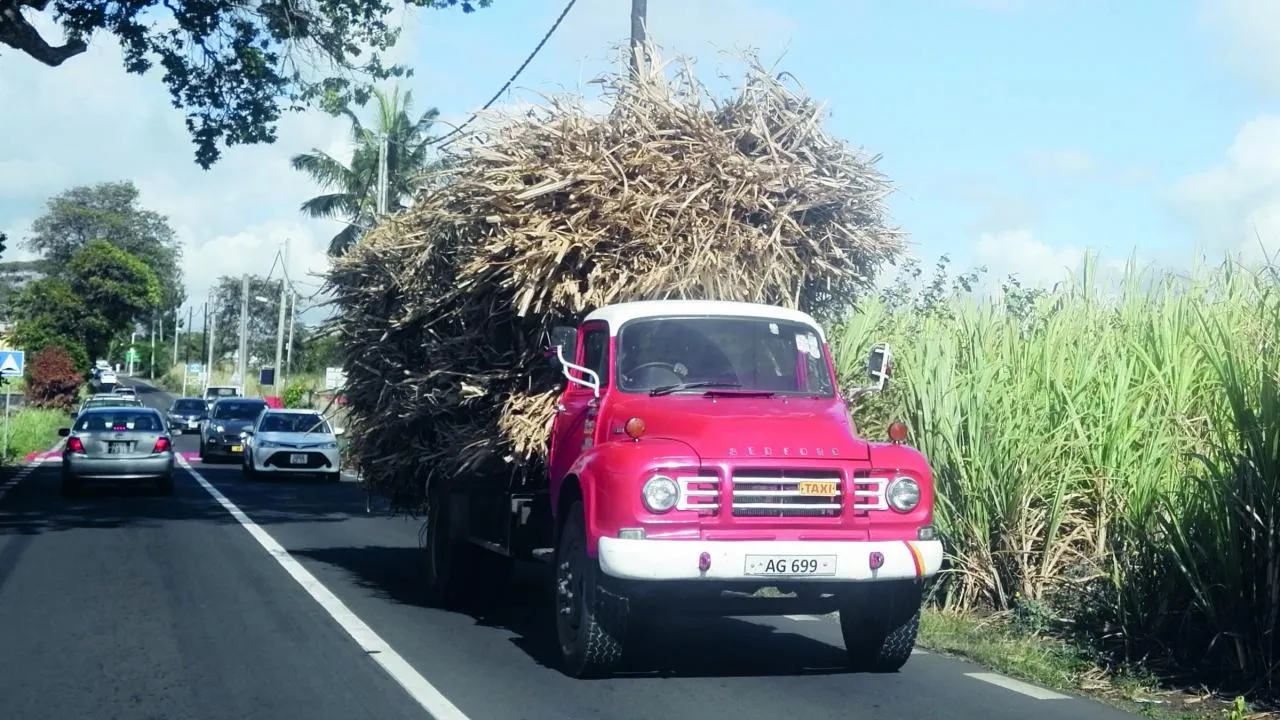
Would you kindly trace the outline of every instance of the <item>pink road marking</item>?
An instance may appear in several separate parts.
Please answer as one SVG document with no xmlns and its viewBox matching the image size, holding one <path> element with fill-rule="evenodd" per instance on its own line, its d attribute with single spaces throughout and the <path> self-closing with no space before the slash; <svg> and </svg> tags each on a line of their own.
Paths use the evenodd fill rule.
<svg viewBox="0 0 1280 720">
<path fill-rule="evenodd" d="M 199 462 L 199 451 L 182 451 L 177 454 L 183 459 L 188 462 Z"/>
</svg>

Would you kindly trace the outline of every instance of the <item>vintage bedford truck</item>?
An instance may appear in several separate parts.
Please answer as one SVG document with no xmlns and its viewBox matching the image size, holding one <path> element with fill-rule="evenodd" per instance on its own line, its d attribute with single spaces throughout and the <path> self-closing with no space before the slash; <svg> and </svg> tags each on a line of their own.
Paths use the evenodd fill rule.
<svg viewBox="0 0 1280 720">
<path fill-rule="evenodd" d="M 576 677 L 607 675 L 621 659 L 628 621 L 670 612 L 760 615 L 838 612 L 850 664 L 864 671 L 895 671 L 905 664 L 915 643 L 924 581 L 939 572 L 944 552 L 933 526 L 933 477 L 923 454 L 903 444 L 907 428 L 896 421 L 888 429 L 889 442 L 870 442 L 858 436 L 849 406 L 864 394 L 884 389 L 892 371 L 889 348 L 873 347 L 868 365 L 871 384 L 841 394 L 823 328 L 802 312 L 766 305 L 711 301 L 644 301 L 612 305 L 591 312 L 577 328 L 556 328 L 548 353 L 567 379 L 550 434 L 548 476 L 540 486 L 515 488 L 500 479 L 430 490 L 426 529 L 428 593 L 437 604 L 455 602 L 499 568 L 476 553 L 504 563 L 513 558 L 550 560 L 554 567 L 554 618 L 565 672 Z M 757 597 L 759 589 L 778 588 L 774 597 Z"/>
</svg>

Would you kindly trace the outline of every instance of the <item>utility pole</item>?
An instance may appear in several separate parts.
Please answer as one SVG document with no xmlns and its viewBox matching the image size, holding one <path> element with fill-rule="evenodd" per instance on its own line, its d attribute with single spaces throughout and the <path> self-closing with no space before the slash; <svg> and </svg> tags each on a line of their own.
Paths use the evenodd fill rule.
<svg viewBox="0 0 1280 720">
<path fill-rule="evenodd" d="M 186 326 L 187 332 L 187 341 L 184 347 L 182 370 L 183 383 L 182 396 L 187 395 L 188 369 L 190 363 L 191 347 L 190 336 L 193 325 L 193 306 L 188 306 L 188 317 Z M 175 357 L 175 365 L 177 364 Z"/>
<path fill-rule="evenodd" d="M 292 352 L 294 344 L 294 328 L 297 323 L 297 310 L 296 306 L 298 296 L 296 291 L 290 291 L 291 302 L 286 355 L 286 373 L 291 374 L 292 362 Z"/>
<path fill-rule="evenodd" d="M 376 195 L 376 213 L 379 221 L 387 212 L 388 172 L 388 138 L 384 133 L 380 138 L 377 174 Z"/>
<path fill-rule="evenodd" d="M 176 366 L 178 362 L 179 342 L 181 334 L 180 319 L 180 308 L 175 307 L 174 312 L 174 343 L 173 360 L 172 365 Z M 188 323 L 187 332 L 191 331 Z"/>
<path fill-rule="evenodd" d="M 647 0 L 631 0 L 631 37 L 630 41 L 631 55 L 631 75 L 633 80 L 639 78 L 640 60 L 645 51 L 647 37 L 646 33 L 647 19 Z"/>
<path fill-rule="evenodd" d="M 206 312 L 206 316 L 208 323 L 206 336 L 207 346 L 207 364 L 205 370 L 205 386 L 211 385 L 213 378 L 215 349 L 216 345 L 215 338 L 217 321 L 216 316 L 216 312 L 212 313 Z"/>
<path fill-rule="evenodd" d="M 238 375 L 240 380 L 241 394 L 245 394 L 248 385 L 247 380 L 247 343 L 249 300 L 249 274 L 242 274 L 241 301 L 238 358 Z"/>
<path fill-rule="evenodd" d="M 155 348 L 157 318 L 154 314 L 153 317 L 150 338 L 150 370 L 149 374 L 150 378 L 154 380 Z"/>
<path fill-rule="evenodd" d="M 285 329 L 288 281 L 287 270 L 287 261 L 288 239 L 286 238 L 283 259 L 285 270 L 282 274 L 282 278 L 280 282 L 280 291 L 277 334 L 275 352 L 275 360 L 273 386 L 278 391 L 282 384 L 282 374 L 283 368 L 282 364 Z"/>
</svg>

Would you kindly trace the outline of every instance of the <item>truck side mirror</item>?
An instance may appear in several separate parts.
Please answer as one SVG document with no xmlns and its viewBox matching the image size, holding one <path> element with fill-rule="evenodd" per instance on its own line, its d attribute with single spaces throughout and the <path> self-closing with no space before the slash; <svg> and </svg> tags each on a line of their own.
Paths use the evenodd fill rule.
<svg viewBox="0 0 1280 720">
<path fill-rule="evenodd" d="M 883 343 L 873 347 L 869 355 L 867 366 L 868 375 L 872 383 L 871 387 L 878 391 L 883 391 L 887 386 L 893 372 L 891 351 L 888 345 Z"/>
<path fill-rule="evenodd" d="M 546 353 L 554 366 L 559 364 L 556 350 L 557 346 L 561 347 L 563 356 L 571 361 L 576 357 L 577 328 L 570 326 L 555 326 L 550 333 L 550 346 Z"/>
</svg>

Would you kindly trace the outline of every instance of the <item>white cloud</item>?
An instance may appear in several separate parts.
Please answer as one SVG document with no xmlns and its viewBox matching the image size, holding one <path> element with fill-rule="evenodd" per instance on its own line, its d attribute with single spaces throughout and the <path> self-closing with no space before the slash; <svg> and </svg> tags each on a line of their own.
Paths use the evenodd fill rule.
<svg viewBox="0 0 1280 720">
<path fill-rule="evenodd" d="M 982 233 L 973 248 L 973 265 L 987 265 L 988 271 L 984 283 L 988 292 L 996 292 L 1009 275 L 1014 275 L 1024 287 L 1050 288 L 1080 270 L 1084 262 L 1086 249 L 1074 246 L 1053 247 L 1037 239 L 1030 229 L 1015 229 L 1006 231 Z"/>
<path fill-rule="evenodd" d="M 1255 118 L 1242 126 L 1220 164 L 1186 178 L 1175 187 L 1171 199 L 1191 225 L 1198 240 L 1212 250 L 1239 253 L 1247 260 L 1259 260 L 1262 252 L 1273 253 L 1280 251 L 1280 114 Z"/>
<path fill-rule="evenodd" d="M 1197 18 L 1214 42 L 1221 63 L 1266 91 L 1280 93 L 1280 45 L 1274 41 L 1280 33 L 1280 4 L 1271 0 L 1200 0 Z"/>
</svg>

